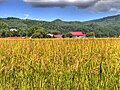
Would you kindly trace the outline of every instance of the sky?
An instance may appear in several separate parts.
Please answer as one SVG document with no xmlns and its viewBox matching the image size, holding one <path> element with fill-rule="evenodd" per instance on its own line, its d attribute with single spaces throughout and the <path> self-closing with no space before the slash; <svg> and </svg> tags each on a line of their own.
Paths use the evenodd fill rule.
<svg viewBox="0 0 120 90">
<path fill-rule="evenodd" d="M 119 14 L 120 12 L 120 0 L 0 0 L 0 16 L 1 18 L 10 17 L 16 17 L 24 19 L 33 19 L 37 20 L 52 21 L 56 19 L 60 19 L 64 21 L 86 21 L 90 20 L 97 19 L 104 17 L 115 15 Z"/>
</svg>

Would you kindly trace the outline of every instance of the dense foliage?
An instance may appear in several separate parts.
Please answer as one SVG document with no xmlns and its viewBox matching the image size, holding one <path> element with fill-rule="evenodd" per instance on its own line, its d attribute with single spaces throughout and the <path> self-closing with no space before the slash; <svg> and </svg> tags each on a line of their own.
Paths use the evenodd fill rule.
<svg viewBox="0 0 120 90">
<path fill-rule="evenodd" d="M 43 39 L 19 40 L 1 39 L 0 42 L 0 90 L 120 90 L 120 39 Z"/>
<path fill-rule="evenodd" d="M 36 21 L 36 20 L 25 19 L 27 20 L 19 19 L 20 18 L 8 17 L 8 18 L 0 18 L 0 37 L 6 37 L 6 36 L 17 36 L 18 35 L 18 36 L 21 35 L 21 36 L 25 36 L 25 35 L 32 36 L 33 33 L 32 34 L 30 29 L 36 26 L 37 28 L 40 28 L 45 31 L 44 32 L 48 33 L 47 32 L 52 32 L 52 33 L 62 33 L 62 34 L 66 34 L 69 33 L 70 31 L 82 31 L 84 33 L 94 32 L 96 37 L 118 37 L 120 35 L 120 15 L 117 15 L 118 16 L 106 17 L 107 18 L 99 19 L 99 20 L 93 20 L 93 21 L 89 21 L 89 22 L 76 22 L 76 21 L 75 22 L 66 22 L 58 19 L 51 22 L 47 22 L 47 21 Z M 11 32 L 9 31 L 11 28 L 14 28 L 17 29 L 18 31 Z M 35 35 L 35 33 L 34 33 L 34 36 L 38 36 L 40 34 L 40 32 L 38 32 L 36 33 L 37 35 Z M 34 32 L 37 30 L 33 31 Z M 41 30 L 40 30 L 41 31 Z M 40 37 L 41 37 L 41 36 Z"/>
</svg>

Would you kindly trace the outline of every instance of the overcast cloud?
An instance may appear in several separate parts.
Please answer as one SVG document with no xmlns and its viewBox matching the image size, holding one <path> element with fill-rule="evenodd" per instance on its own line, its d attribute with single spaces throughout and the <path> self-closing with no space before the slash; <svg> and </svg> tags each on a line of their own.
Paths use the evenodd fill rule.
<svg viewBox="0 0 120 90">
<path fill-rule="evenodd" d="M 97 1 L 100 1 L 98 0 L 25 0 L 23 1 L 31 4 L 33 5 L 31 6 L 38 7 L 60 7 L 71 6 L 75 6 L 81 8 L 87 8 L 94 5 Z"/>
<path fill-rule="evenodd" d="M 72 6 L 79 7 L 77 8 L 90 9 L 92 11 L 96 12 L 100 12 L 115 11 L 120 11 L 120 0 L 24 0 L 24 2 L 29 3 L 34 7 L 59 7 Z"/>
<path fill-rule="evenodd" d="M 0 3 L 4 1 L 5 0 L 0 0 Z"/>
</svg>

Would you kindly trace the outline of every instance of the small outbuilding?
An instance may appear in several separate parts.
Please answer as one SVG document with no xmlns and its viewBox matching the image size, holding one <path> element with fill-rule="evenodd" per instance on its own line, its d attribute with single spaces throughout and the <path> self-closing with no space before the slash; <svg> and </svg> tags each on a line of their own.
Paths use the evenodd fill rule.
<svg viewBox="0 0 120 90">
<path fill-rule="evenodd" d="M 86 36 L 86 34 L 84 34 L 81 32 L 70 32 L 72 38 L 85 38 Z"/>
<path fill-rule="evenodd" d="M 19 31 L 15 28 L 11 28 L 10 31 Z"/>
<path fill-rule="evenodd" d="M 64 36 L 61 34 L 56 34 L 52 37 L 57 38 L 62 38 Z"/>
<path fill-rule="evenodd" d="M 51 37 L 52 39 L 54 35 L 50 33 L 48 33 L 47 36 Z"/>
</svg>

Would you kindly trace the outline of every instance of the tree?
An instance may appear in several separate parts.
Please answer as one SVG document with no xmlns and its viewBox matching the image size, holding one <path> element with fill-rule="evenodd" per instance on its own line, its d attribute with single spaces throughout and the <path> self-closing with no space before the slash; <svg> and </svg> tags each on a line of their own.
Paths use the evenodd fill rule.
<svg viewBox="0 0 120 90">
<path fill-rule="evenodd" d="M 32 38 L 45 38 L 46 36 L 45 32 L 41 29 L 36 30 L 32 35 Z"/>
<path fill-rule="evenodd" d="M 27 29 L 23 28 L 19 28 L 18 30 L 18 34 L 21 36 L 25 37 L 27 34 Z"/>
<path fill-rule="evenodd" d="M 51 33 L 54 34 L 60 34 L 62 32 L 55 30 L 51 30 Z"/>
<path fill-rule="evenodd" d="M 3 22 L 0 22 L 0 30 L 4 29 L 8 29 L 9 27 L 9 25 Z"/>
<path fill-rule="evenodd" d="M 67 32 L 65 36 L 67 37 L 70 37 L 71 39 L 72 35 L 69 31 L 68 34 Z"/>
<path fill-rule="evenodd" d="M 9 30 L 4 30 L 6 29 L 0 31 L 0 37 L 3 38 L 12 36 L 12 32 Z"/>
<path fill-rule="evenodd" d="M 3 22 L 0 22 L 0 36 L 1 38 L 8 37 L 12 34 L 10 32 L 9 29 L 9 25 Z"/>
<path fill-rule="evenodd" d="M 86 37 L 95 37 L 95 33 L 93 32 L 88 32 L 86 35 Z"/>
<path fill-rule="evenodd" d="M 33 26 L 29 28 L 27 32 L 27 35 L 30 36 L 36 36 L 37 35 L 38 37 L 38 33 L 41 34 L 43 34 L 44 30 L 44 28 L 37 26 Z"/>
</svg>

